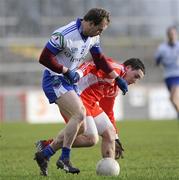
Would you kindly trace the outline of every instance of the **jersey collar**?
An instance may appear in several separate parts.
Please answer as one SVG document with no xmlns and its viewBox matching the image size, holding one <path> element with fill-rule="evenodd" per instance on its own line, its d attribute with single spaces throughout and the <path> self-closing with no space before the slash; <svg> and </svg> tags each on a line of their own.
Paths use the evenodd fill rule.
<svg viewBox="0 0 179 180">
<path fill-rule="evenodd" d="M 82 39 L 83 39 L 84 43 L 86 40 L 87 42 L 88 36 L 84 36 L 82 32 L 82 28 L 81 23 L 82 19 L 78 18 L 76 22 L 77 27 Z"/>
<path fill-rule="evenodd" d="M 172 43 L 168 42 L 168 46 L 173 47 L 177 46 L 176 45 L 176 42 Z"/>
</svg>

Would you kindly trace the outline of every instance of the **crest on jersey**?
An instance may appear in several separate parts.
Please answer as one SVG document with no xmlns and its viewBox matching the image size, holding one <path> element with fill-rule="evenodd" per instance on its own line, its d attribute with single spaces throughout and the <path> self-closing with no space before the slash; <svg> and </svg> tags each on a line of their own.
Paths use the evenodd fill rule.
<svg viewBox="0 0 179 180">
<path fill-rule="evenodd" d="M 53 33 L 51 38 L 50 41 L 52 44 L 60 48 L 64 48 L 65 46 L 64 36 L 60 33 L 58 32 L 54 32 L 56 33 Z"/>
</svg>

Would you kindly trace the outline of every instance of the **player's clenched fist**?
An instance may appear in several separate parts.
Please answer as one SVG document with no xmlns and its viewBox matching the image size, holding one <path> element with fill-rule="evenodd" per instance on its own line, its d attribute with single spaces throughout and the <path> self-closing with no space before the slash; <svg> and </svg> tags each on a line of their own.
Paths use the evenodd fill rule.
<svg viewBox="0 0 179 180">
<path fill-rule="evenodd" d="M 77 83 L 79 81 L 80 77 L 80 76 L 77 72 L 73 71 L 72 71 L 68 69 L 66 73 L 63 74 L 65 77 L 70 83 L 71 84 Z"/>
</svg>

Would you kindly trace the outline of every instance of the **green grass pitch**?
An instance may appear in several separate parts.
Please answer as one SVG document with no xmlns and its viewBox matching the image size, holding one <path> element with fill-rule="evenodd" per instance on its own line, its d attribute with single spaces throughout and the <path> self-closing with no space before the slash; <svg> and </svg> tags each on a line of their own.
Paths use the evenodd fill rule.
<svg viewBox="0 0 179 180">
<path fill-rule="evenodd" d="M 34 143 L 37 140 L 56 136 L 58 130 L 65 126 L 62 124 L 32 125 L 24 123 L 7 123 L 1 124 L 0 137 L 0 179 L 4 180 L 15 179 L 19 180 L 24 179 L 34 180 L 38 179 L 55 180 L 100 180 L 114 179 L 125 180 L 170 180 L 179 179 L 179 122 L 172 120 L 167 120 L 163 121 L 123 121 L 118 123 L 118 127 L 120 128 L 120 134 L 125 150 L 124 159 L 119 160 L 121 171 L 119 177 L 104 177 L 96 176 L 95 171 L 96 162 L 101 159 L 100 150 L 100 142 L 96 146 L 89 148 L 80 148 L 72 150 L 72 161 L 76 166 L 80 168 L 81 172 L 79 175 L 75 175 L 67 174 L 61 170 L 57 170 L 55 164 L 60 152 L 57 152 L 55 156 L 51 160 L 49 166 L 49 178 L 40 177 L 38 168 L 33 158 L 35 150 Z"/>
</svg>

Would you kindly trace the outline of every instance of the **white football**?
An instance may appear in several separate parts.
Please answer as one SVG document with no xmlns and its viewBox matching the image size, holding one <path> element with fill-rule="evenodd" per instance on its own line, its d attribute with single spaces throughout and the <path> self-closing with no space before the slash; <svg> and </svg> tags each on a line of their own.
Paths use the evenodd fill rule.
<svg viewBox="0 0 179 180">
<path fill-rule="evenodd" d="M 96 166 L 96 174 L 102 176 L 118 176 L 120 172 L 120 167 L 117 161 L 111 158 L 104 158 L 99 161 L 98 162 Z"/>
</svg>

